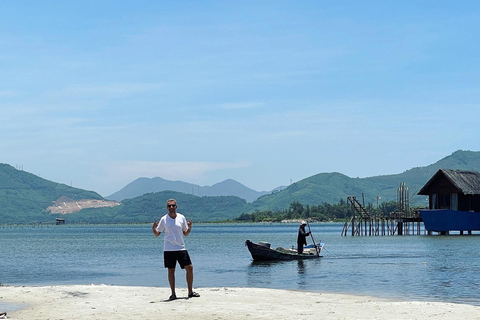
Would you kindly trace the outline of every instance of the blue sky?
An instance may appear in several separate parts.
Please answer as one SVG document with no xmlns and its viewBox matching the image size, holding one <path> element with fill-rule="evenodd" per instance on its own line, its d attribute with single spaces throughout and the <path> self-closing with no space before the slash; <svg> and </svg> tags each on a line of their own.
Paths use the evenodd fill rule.
<svg viewBox="0 0 480 320">
<path fill-rule="evenodd" d="M 204 185 L 211 185 L 230 178 L 258 191 L 265 191 L 323 172 L 339 172 L 354 178 L 400 173 L 413 167 L 429 165 L 460 149 L 478 151 L 480 86 L 480 1 L 100 1 L 78 1 L 1 1 L 0 6 L 0 162 L 16 166 L 46 179 L 93 191 L 107 197 L 139 177 L 159 177 Z"/>
</svg>

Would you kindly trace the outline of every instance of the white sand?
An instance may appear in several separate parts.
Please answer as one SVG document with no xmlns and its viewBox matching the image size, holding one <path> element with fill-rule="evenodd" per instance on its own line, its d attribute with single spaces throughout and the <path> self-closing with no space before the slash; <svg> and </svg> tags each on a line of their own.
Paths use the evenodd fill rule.
<svg viewBox="0 0 480 320">
<path fill-rule="evenodd" d="M 434 302 L 394 301 L 362 296 L 251 288 L 203 288 L 195 289 L 202 297 L 187 299 L 186 289 L 177 289 L 177 301 L 167 301 L 171 291 L 167 288 L 111 286 L 103 285 L 76 285 L 72 286 L 20 287 L 7 286 L 0 287 L 0 299 L 5 302 L 25 304 L 25 309 L 8 312 L 7 319 L 146 319 L 260 319 L 421 319 L 458 319 L 467 320 L 480 319 L 480 307 L 468 305 Z"/>
</svg>

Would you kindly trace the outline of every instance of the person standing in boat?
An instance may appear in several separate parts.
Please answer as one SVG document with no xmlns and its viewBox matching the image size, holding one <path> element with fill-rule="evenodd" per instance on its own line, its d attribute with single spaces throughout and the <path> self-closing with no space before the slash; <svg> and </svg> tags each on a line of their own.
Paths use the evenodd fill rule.
<svg viewBox="0 0 480 320">
<path fill-rule="evenodd" d="M 190 258 L 185 246 L 183 236 L 187 236 L 190 234 L 192 226 L 192 220 L 187 221 L 184 215 L 176 212 L 177 204 L 175 199 L 168 199 L 167 204 L 168 214 L 165 214 L 158 222 L 156 219 L 152 226 L 152 231 L 157 238 L 164 231 L 164 264 L 165 268 L 168 268 L 168 279 L 171 290 L 171 295 L 169 300 L 174 300 L 177 298 L 175 288 L 175 270 L 177 262 L 178 262 L 181 268 L 186 270 L 186 277 L 188 288 L 188 298 L 201 296 L 199 294 L 193 291 L 193 266 Z"/>
<path fill-rule="evenodd" d="M 297 242 L 297 250 L 298 254 L 302 254 L 304 245 L 307 245 L 306 238 L 309 234 L 310 236 L 310 231 L 308 232 L 306 232 L 305 228 L 307 224 L 307 222 L 305 221 L 301 221 L 301 222 L 298 233 Z"/>
</svg>

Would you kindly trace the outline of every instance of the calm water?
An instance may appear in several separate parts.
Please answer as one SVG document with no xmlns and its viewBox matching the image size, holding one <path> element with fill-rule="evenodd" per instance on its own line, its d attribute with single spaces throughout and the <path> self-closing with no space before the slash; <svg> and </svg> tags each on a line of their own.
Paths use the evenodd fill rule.
<svg viewBox="0 0 480 320">
<path fill-rule="evenodd" d="M 193 260 L 195 276 L 194 287 L 256 287 L 346 293 L 363 294 L 381 297 L 394 297 L 410 300 L 422 300 L 456 302 L 480 305 L 480 268 L 480 235 L 462 236 L 424 236 L 341 237 L 342 224 L 311 224 L 315 241 L 323 240 L 326 244 L 323 258 L 316 260 L 263 263 L 253 262 L 245 244 L 245 240 L 270 242 L 274 246 L 290 247 L 296 242 L 297 224 L 194 224 L 192 232 L 186 239 L 187 248 Z M 66 225 L 37 228 L 0 228 L 0 283 L 8 285 L 57 285 L 80 284 L 106 284 L 140 286 L 168 286 L 167 273 L 163 266 L 163 235 L 156 239 L 152 234 L 150 225 L 114 226 L 72 226 Z M 177 269 L 177 286 L 185 288 L 184 272 Z"/>
</svg>

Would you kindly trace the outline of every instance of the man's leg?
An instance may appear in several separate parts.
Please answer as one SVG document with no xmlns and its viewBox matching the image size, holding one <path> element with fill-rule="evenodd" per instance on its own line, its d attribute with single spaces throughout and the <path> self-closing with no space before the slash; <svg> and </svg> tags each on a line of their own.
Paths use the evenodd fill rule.
<svg viewBox="0 0 480 320">
<path fill-rule="evenodd" d="M 186 278 L 188 289 L 188 293 L 189 295 L 193 293 L 193 265 L 191 264 L 186 266 L 185 265 L 186 274 Z"/>
<path fill-rule="evenodd" d="M 176 295 L 175 290 L 175 268 L 168 268 L 168 279 L 170 286 L 172 295 Z"/>
<path fill-rule="evenodd" d="M 299 244 L 297 250 L 298 254 L 302 254 L 303 252 L 303 245 Z"/>
</svg>

